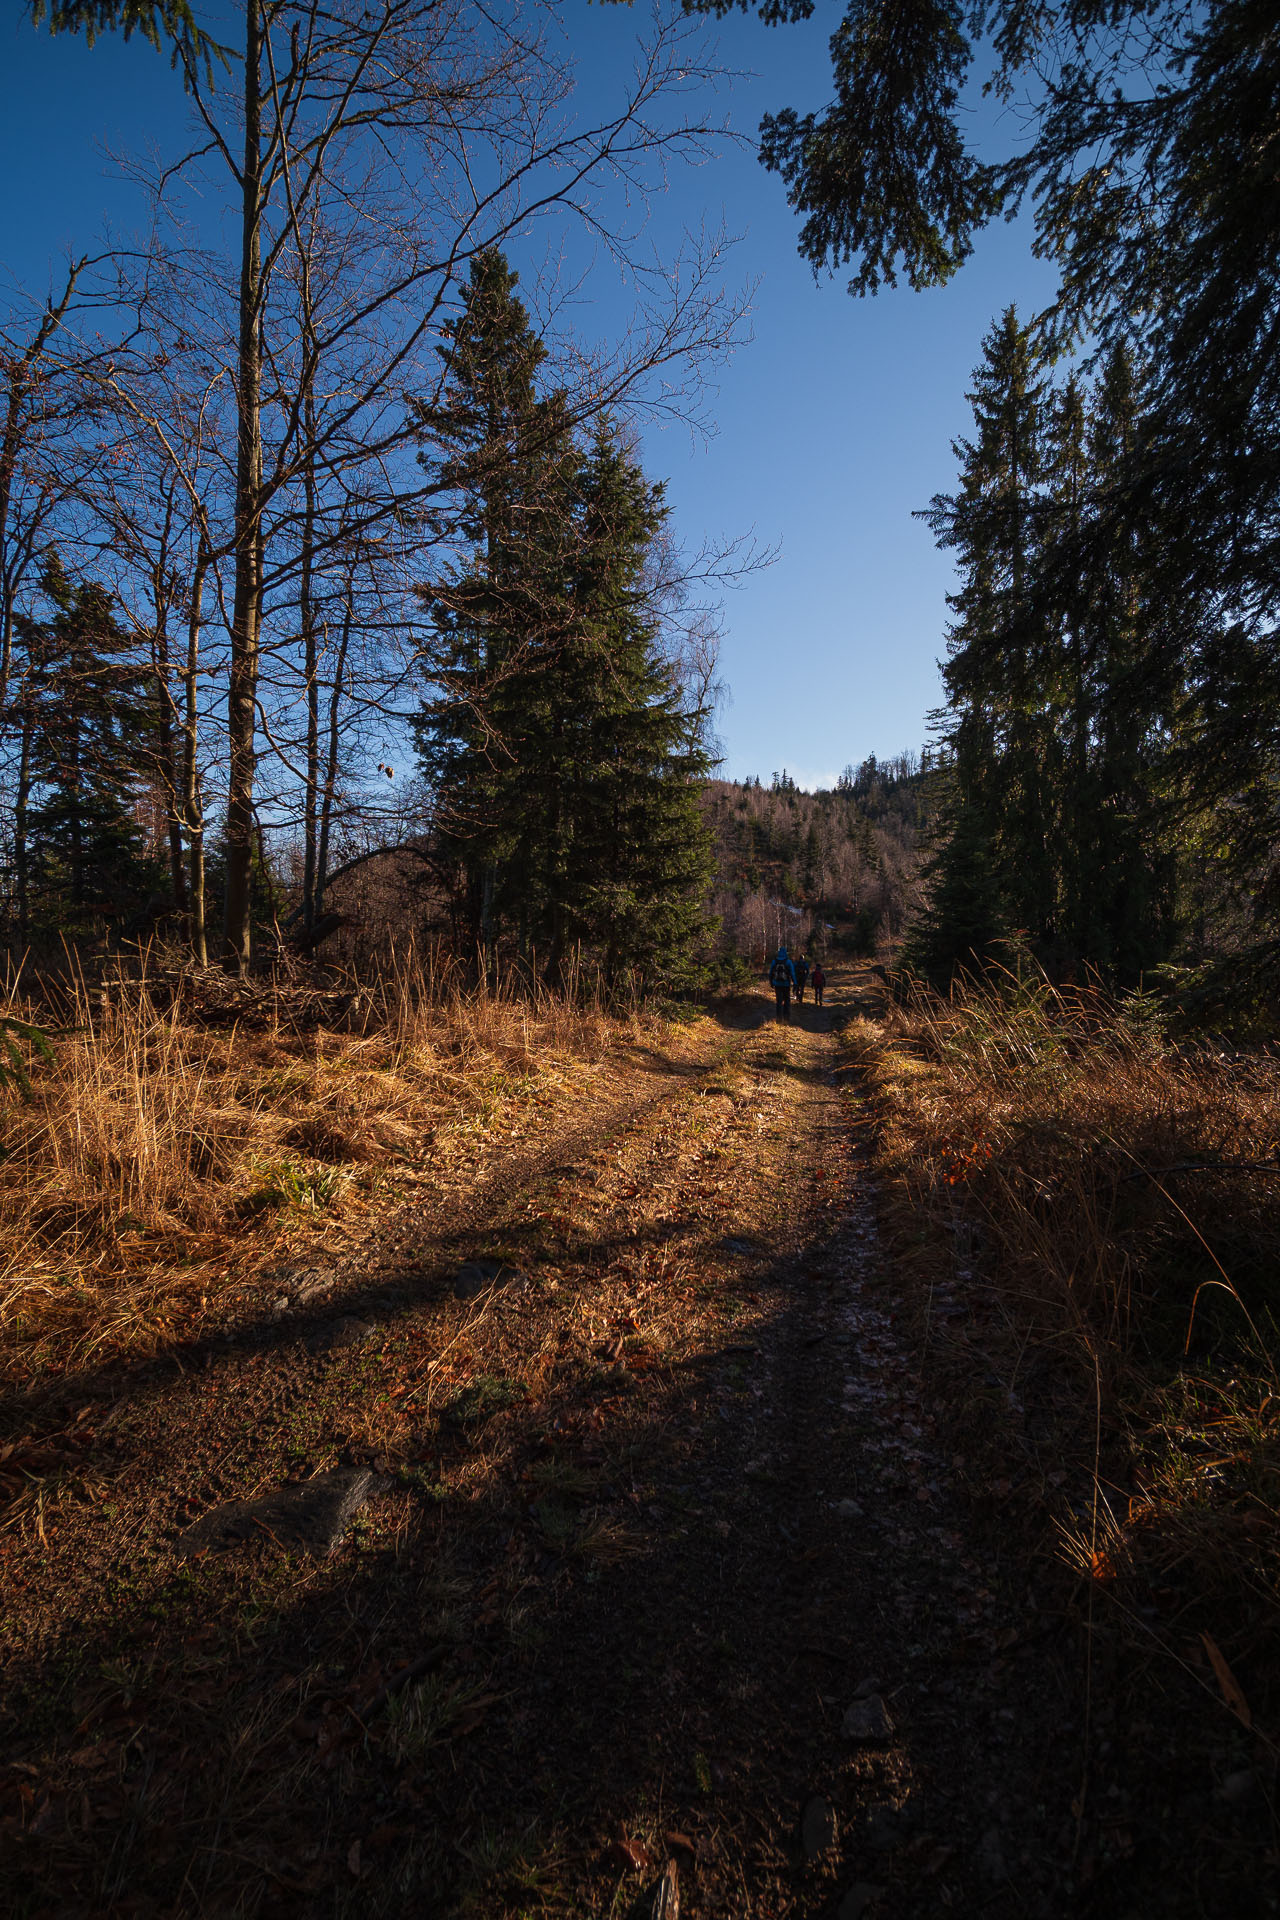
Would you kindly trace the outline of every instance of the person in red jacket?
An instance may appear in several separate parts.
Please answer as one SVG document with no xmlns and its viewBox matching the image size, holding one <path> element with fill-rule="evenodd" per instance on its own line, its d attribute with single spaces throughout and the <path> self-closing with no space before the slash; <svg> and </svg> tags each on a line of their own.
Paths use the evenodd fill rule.
<svg viewBox="0 0 1280 1920">
<path fill-rule="evenodd" d="M 825 986 L 825 973 L 820 962 L 815 962 L 810 976 L 810 982 L 814 994 L 815 1004 L 820 1008 L 823 1004 L 823 990 Z"/>
</svg>

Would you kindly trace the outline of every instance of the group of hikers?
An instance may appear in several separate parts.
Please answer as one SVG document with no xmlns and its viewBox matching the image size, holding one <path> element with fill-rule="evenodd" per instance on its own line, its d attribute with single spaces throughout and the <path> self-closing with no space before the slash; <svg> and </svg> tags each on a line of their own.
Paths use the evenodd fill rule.
<svg viewBox="0 0 1280 1920">
<path fill-rule="evenodd" d="M 822 1007 L 826 976 L 820 962 L 813 962 L 803 953 L 793 961 L 785 945 L 781 945 L 769 968 L 769 980 L 775 991 L 776 1003 L 776 1018 L 789 1021 L 792 990 L 798 1005 L 802 1005 L 806 985 L 812 985 L 816 1005 Z"/>
</svg>

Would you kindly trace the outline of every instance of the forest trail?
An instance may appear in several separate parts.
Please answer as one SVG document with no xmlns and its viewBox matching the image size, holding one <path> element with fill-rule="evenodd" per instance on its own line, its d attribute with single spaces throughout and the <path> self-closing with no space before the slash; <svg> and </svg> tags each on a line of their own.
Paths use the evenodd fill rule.
<svg viewBox="0 0 1280 1920">
<path fill-rule="evenodd" d="M 173 1356 L 129 1380 L 82 1376 L 63 1410 L 114 1464 L 110 1497 L 9 1540 L 5 1560 L 4 1875 L 22 1915 L 495 1915 L 660 1913 L 671 1860 L 685 1916 L 1062 1912 L 1075 1782 L 1059 1622 L 1039 1623 L 1016 1543 L 974 1537 L 951 1446 L 934 1421 L 880 1245 L 857 1092 L 840 1067 L 838 1021 L 877 1002 L 871 976 L 833 977 L 825 1011 L 806 1004 L 779 1026 L 763 993 L 700 1039 L 701 1056 L 669 1063 L 582 1113 L 576 1128 L 478 1170 L 473 1193 L 393 1222 L 381 1245 L 306 1283 L 215 1351 Z M 296 1529 L 333 1526 L 338 1545 L 317 1555 Z M 290 1502 L 325 1495 L 303 1523 Z"/>
</svg>

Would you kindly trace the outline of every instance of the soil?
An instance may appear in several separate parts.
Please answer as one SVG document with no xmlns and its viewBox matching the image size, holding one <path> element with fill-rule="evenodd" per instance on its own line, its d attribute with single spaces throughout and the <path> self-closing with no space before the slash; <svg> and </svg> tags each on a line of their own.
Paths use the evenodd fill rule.
<svg viewBox="0 0 1280 1920">
<path fill-rule="evenodd" d="M 8 1398 L 6 1434 L 73 1468 L 83 1493 L 1 1535 L 6 1675 L 0 1829 L 7 1911 L 26 1916 L 671 1914 L 736 1916 L 1133 1914 L 1216 1911 L 1274 1912 L 1267 1861 L 1247 1826 L 1228 1825 L 1235 1877 L 1216 1867 L 1190 1905 L 1178 1847 L 1187 1809 L 1107 1763 L 1092 1734 L 1098 1676 L 1073 1575 L 992 1504 L 987 1457 L 963 1451 L 929 1365 L 927 1326 L 879 1238 L 874 1155 L 857 1086 L 842 1066 L 837 1027 L 852 1008 L 875 1011 L 875 981 L 847 973 L 781 1025 L 762 996 L 683 1035 L 674 1054 L 635 1065 L 513 1148 L 484 1144 L 469 1175 L 379 1223 L 364 1241 L 242 1300 L 220 1330 L 135 1370 L 105 1366 Z"/>
</svg>

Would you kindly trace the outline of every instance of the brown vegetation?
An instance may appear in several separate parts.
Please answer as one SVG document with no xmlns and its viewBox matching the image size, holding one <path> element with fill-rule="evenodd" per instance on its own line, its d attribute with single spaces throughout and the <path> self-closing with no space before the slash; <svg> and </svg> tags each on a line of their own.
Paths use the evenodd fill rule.
<svg viewBox="0 0 1280 1920">
<path fill-rule="evenodd" d="M 890 1011 L 886 1026 L 860 1019 L 847 1032 L 880 1134 L 890 1222 L 900 1259 L 928 1279 L 921 1295 L 936 1376 L 961 1412 L 956 1444 L 1002 1458 L 998 1485 L 1009 1516 L 1038 1520 L 1083 1581 L 1089 1610 L 1103 1596 L 1144 1659 L 1158 1646 L 1240 1720 L 1272 1725 L 1280 1678 L 1268 1646 L 1280 1575 L 1280 1399 L 1277 1395 L 1277 1255 L 1280 1251 L 1280 1062 L 1173 1045 L 1142 998 L 1119 1004 L 1090 991 L 1055 992 L 1039 979 L 959 991 L 947 1002 L 920 993 Z M 1231 1698 L 1235 1681 L 1220 1649 L 1246 1678 L 1253 1712 Z"/>
<path fill-rule="evenodd" d="M 220 1298 L 274 1255 L 302 1248 L 422 1178 L 422 1168 L 470 1150 L 478 1128 L 512 1126 L 523 1109 L 562 1090 L 580 1063 L 596 1059 L 636 1029 L 592 1004 L 464 986 L 447 968 L 408 958 L 358 993 L 311 989 L 292 983 L 230 983 L 219 973 L 184 975 L 177 984 L 157 971 L 102 988 L 74 982 L 48 1061 L 34 1060 L 27 1095 L 11 1085 L 0 1120 L 0 1289 L 3 1365 L 24 1375 L 115 1351 L 147 1352 L 223 1309 Z M 0 1009 L 13 1017 L 48 1019 L 14 988 Z"/>
</svg>

